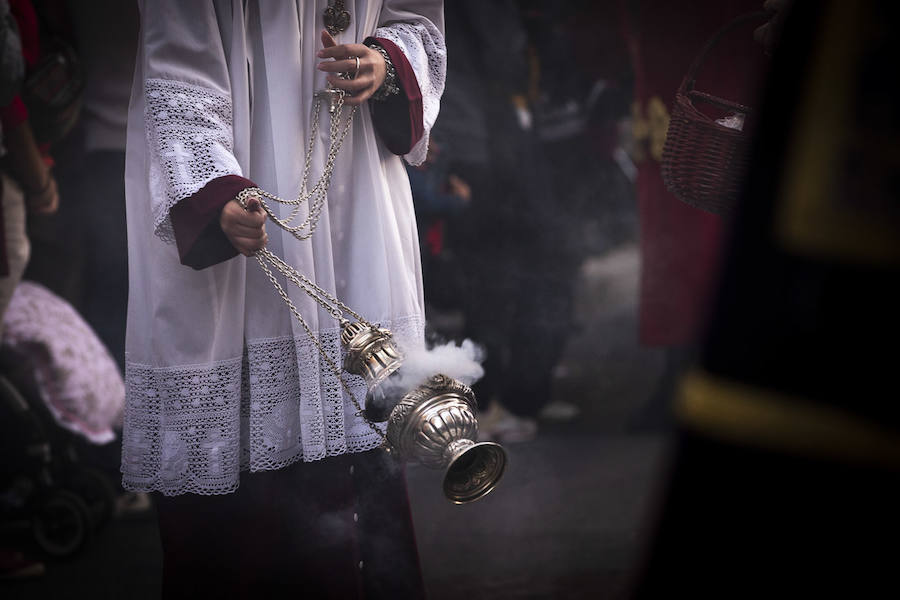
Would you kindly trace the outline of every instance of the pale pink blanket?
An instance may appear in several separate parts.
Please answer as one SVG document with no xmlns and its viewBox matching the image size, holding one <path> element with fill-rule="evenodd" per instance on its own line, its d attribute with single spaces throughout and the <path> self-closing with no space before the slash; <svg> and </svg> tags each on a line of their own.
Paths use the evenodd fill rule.
<svg viewBox="0 0 900 600">
<path fill-rule="evenodd" d="M 112 357 L 93 331 L 75 310 L 66 302 L 38 284 L 23 281 L 17 287 L 3 319 L 2 345 L 8 347 L 32 368 L 40 396 L 60 425 L 98 444 L 109 442 L 116 437 L 114 429 L 120 429 L 124 404 L 124 382 Z"/>
</svg>

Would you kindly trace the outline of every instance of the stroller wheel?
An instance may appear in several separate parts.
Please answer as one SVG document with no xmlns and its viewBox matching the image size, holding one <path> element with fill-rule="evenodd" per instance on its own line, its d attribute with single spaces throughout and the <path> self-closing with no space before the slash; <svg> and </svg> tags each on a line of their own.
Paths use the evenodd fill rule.
<svg viewBox="0 0 900 600">
<path fill-rule="evenodd" d="M 65 490 L 53 490 L 38 500 L 35 513 L 32 518 L 32 529 L 35 540 L 39 547 L 47 554 L 54 557 L 67 557 L 72 555 L 83 547 L 91 534 L 89 511 L 84 502 L 77 495 Z"/>
<path fill-rule="evenodd" d="M 93 468 L 82 466 L 72 466 L 66 480 L 66 487 L 80 497 L 85 503 L 89 513 L 91 524 L 96 531 L 107 523 L 113 514 L 115 506 L 115 493 L 112 485 L 107 477 L 101 472 Z"/>
</svg>

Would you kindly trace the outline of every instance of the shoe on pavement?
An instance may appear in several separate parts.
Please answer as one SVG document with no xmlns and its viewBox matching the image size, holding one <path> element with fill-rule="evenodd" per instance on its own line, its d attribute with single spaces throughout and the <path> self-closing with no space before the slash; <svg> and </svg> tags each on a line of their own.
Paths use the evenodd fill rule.
<svg viewBox="0 0 900 600">
<path fill-rule="evenodd" d="M 115 514 L 117 518 L 138 518 L 149 514 L 152 504 L 149 494 L 142 492 L 125 492 L 117 497 L 115 501 Z"/>
<path fill-rule="evenodd" d="M 524 417 L 520 417 L 511 413 L 494 400 L 488 409 L 479 418 L 479 439 L 494 441 L 501 443 L 516 443 L 529 441 L 535 438 L 537 431 L 537 423 L 535 419 Z"/>
<path fill-rule="evenodd" d="M 539 414 L 540 418 L 552 421 L 568 421 L 576 417 L 581 413 L 581 409 L 576 404 L 558 400 L 549 403 L 545 405 Z"/>
</svg>

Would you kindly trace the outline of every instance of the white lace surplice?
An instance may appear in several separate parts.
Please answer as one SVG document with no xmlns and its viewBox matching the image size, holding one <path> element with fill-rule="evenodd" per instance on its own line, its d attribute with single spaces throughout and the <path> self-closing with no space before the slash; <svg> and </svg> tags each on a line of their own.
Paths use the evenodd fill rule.
<svg viewBox="0 0 900 600">
<path fill-rule="evenodd" d="M 216 494 L 231 492 L 238 486 L 240 469 L 263 470 L 376 447 L 381 441 L 358 416 L 345 392 L 256 264 L 241 256 L 198 272 L 179 263 L 168 210 L 218 176 L 236 173 L 283 197 L 297 196 L 309 132 L 314 91 L 325 87 L 325 74 L 315 69 L 325 1 L 261 2 L 234 0 L 186 2 L 144 1 L 141 40 L 130 107 L 126 172 L 130 278 L 126 371 L 127 400 L 122 463 L 124 485 L 129 489 Z M 372 321 L 391 329 L 402 346 L 421 344 L 423 325 L 422 281 L 412 201 L 403 163 L 377 140 L 367 106 L 361 106 L 338 158 L 326 206 L 313 239 L 301 242 L 268 223 L 269 248 Z M 441 2 L 348 2 L 352 26 L 337 37 L 339 43 L 356 43 L 371 35 L 392 39 L 407 55 L 422 89 L 426 132 L 434 122 L 443 85 L 445 58 Z M 304 294 L 281 282 L 328 352 L 341 364 L 338 323 Z M 324 109 L 311 170 L 312 182 L 321 172 L 328 141 L 328 116 Z M 428 135 L 405 157 L 412 163 L 423 161 Z M 365 398 L 362 380 L 344 375 L 359 400 Z"/>
</svg>

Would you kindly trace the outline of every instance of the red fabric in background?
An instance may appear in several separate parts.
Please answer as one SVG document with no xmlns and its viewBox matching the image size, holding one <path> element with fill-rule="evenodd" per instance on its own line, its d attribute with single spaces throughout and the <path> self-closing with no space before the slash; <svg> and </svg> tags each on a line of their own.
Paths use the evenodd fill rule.
<svg viewBox="0 0 900 600">
<path fill-rule="evenodd" d="M 40 57 L 40 42 L 37 16 L 30 0 L 9 0 L 10 12 L 15 19 L 18 27 L 24 61 L 27 69 L 33 66 Z M 27 110 L 20 97 L 16 96 L 10 104 L 0 108 L 0 119 L 5 129 L 11 129 L 27 120 L 28 115 Z"/>
<path fill-rule="evenodd" d="M 40 57 L 40 42 L 39 35 L 38 18 L 31 0 L 9 0 L 10 12 L 15 17 L 19 31 L 19 34 L 22 46 L 23 56 L 27 67 L 33 66 Z"/>
<path fill-rule="evenodd" d="M 9 104 L 0 108 L 0 122 L 5 130 L 11 130 L 20 125 L 28 119 L 28 113 L 24 103 L 17 94 Z"/>
<path fill-rule="evenodd" d="M 711 289 L 715 281 L 724 229 L 722 218 L 684 204 L 666 190 L 661 178 L 659 162 L 649 157 L 639 163 L 636 190 L 640 222 L 640 246 L 642 261 L 640 300 L 640 340 L 649 345 L 685 345 L 695 341 L 704 318 Z M 635 99 L 645 111 L 650 98 L 659 97 L 670 110 L 675 94 L 691 63 L 716 30 L 742 13 L 762 10 L 762 0 L 701 0 L 690 4 L 656 0 L 632 3 L 625 9 L 627 34 L 635 71 Z M 767 62 L 762 47 L 751 38 L 755 24 L 747 24 L 731 32 L 712 50 L 697 77 L 696 89 L 753 107 L 758 106 L 757 96 Z"/>
</svg>

